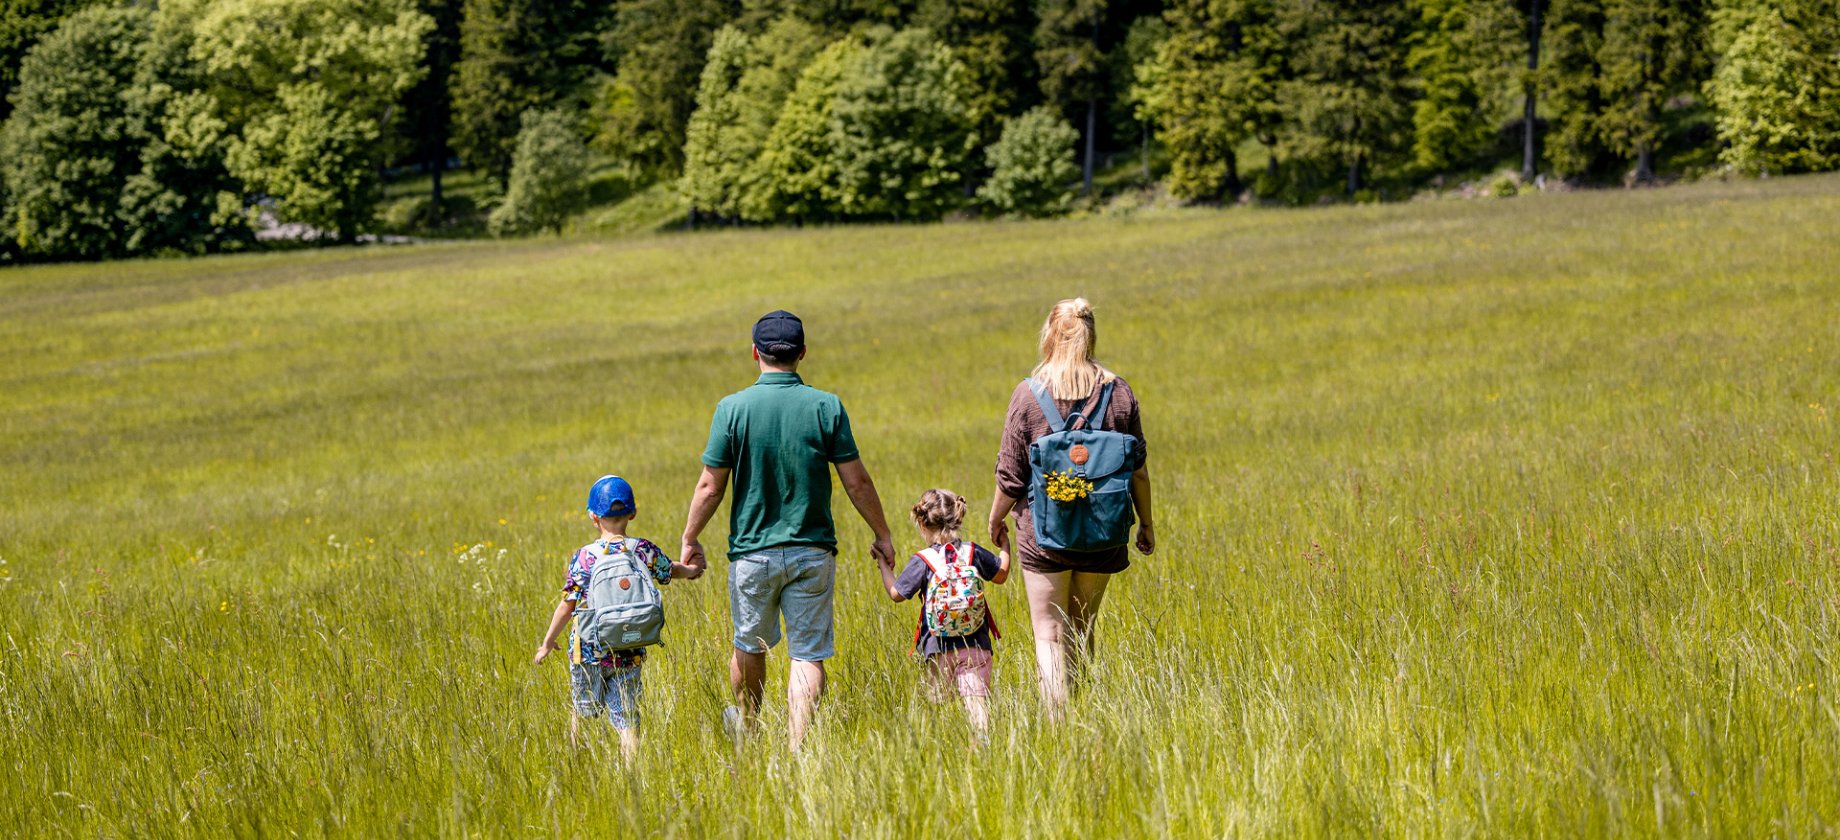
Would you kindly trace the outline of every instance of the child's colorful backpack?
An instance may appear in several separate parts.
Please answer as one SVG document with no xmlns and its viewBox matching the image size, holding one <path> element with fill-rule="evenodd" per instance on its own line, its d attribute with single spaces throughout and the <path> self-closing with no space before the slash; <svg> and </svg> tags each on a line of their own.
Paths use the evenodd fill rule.
<svg viewBox="0 0 1840 840">
<path fill-rule="evenodd" d="M 607 541 L 600 543 L 605 552 L 591 568 L 586 600 L 589 616 L 581 623 L 583 640 L 604 651 L 627 651 L 659 643 L 665 620 L 661 593 L 645 563 L 639 559 L 635 540 L 627 539 L 617 543 Z"/>
<path fill-rule="evenodd" d="M 1051 432 L 1029 445 L 1034 476 L 1028 494 L 1037 545 L 1052 550 L 1087 552 L 1127 545 L 1134 514 L 1128 465 L 1137 442 L 1132 435 L 1104 428 L 1114 383 L 1102 384 L 1089 405 L 1063 419 L 1045 385 L 1032 379 L 1026 381 L 1041 407 Z"/>
<path fill-rule="evenodd" d="M 960 541 L 953 544 L 930 547 L 918 554 L 933 573 L 923 599 L 923 620 L 928 631 L 939 637 L 959 637 L 971 635 L 985 625 L 989 613 L 981 580 L 973 561 L 975 550 L 970 542 Z"/>
</svg>

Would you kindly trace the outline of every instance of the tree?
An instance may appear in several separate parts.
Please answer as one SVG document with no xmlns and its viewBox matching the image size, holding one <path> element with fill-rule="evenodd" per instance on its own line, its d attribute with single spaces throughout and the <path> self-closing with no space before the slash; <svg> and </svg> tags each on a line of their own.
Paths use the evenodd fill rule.
<svg viewBox="0 0 1840 840">
<path fill-rule="evenodd" d="M 962 96 L 975 124 L 980 143 L 994 141 L 1006 118 L 1035 103 L 1036 68 L 1029 52 L 1036 21 L 1030 0 L 921 0 L 912 17 L 912 25 L 927 29 L 948 46 L 965 70 L 962 81 Z"/>
<path fill-rule="evenodd" d="M 840 212 L 841 208 L 833 203 L 829 186 L 835 177 L 831 145 L 835 103 L 845 75 L 860 61 L 867 48 L 854 38 L 842 38 L 824 47 L 802 71 L 770 130 L 761 157 L 765 185 L 759 193 L 750 193 L 760 205 L 749 204 L 750 219 L 787 218 L 801 219 Z"/>
<path fill-rule="evenodd" d="M 402 104 L 404 131 L 411 144 L 409 159 L 422 165 L 431 175 L 431 204 L 437 213 L 443 212 L 443 176 L 452 153 L 454 71 L 461 58 L 461 32 L 464 10 L 462 0 L 418 0 L 418 8 L 434 23 L 424 40 L 423 64 L 428 72 L 406 95 Z"/>
<path fill-rule="evenodd" d="M 72 15 L 27 53 L 21 65 L 13 115 L 8 119 L 0 147 L 11 197 L 11 237 L 22 254 L 41 257 L 101 259 L 126 255 L 131 232 L 118 210 L 123 190 L 140 165 L 137 139 L 145 129 L 135 125 L 127 100 L 147 44 L 150 15 L 143 9 L 98 7 Z"/>
<path fill-rule="evenodd" d="M 1280 93 L 1289 78 L 1287 51 L 1274 8 L 1265 2 L 1219 2 L 1215 0 L 1178 0 L 1165 12 L 1170 34 L 1156 48 L 1152 59 L 1138 66 L 1138 87 L 1133 95 L 1141 100 L 1143 117 L 1154 122 L 1171 158 L 1170 190 L 1177 197 L 1190 200 L 1214 200 L 1240 188 L 1236 146 L 1251 137 L 1273 152 L 1268 159 L 1273 175 L 1276 170 L 1276 149 L 1287 112 L 1280 104 Z"/>
<path fill-rule="evenodd" d="M 1064 212 L 1072 199 L 1069 186 L 1079 172 L 1075 159 L 1075 145 L 1079 140 L 1080 134 L 1050 106 L 1040 106 L 1005 122 L 999 140 L 985 151 L 992 176 L 978 191 L 978 198 L 999 213 L 1033 216 L 1044 216 Z"/>
<path fill-rule="evenodd" d="M 620 0 L 615 5 L 615 25 L 610 37 L 610 50 L 616 58 L 617 72 L 601 94 L 599 107 L 603 121 L 598 142 L 612 152 L 668 177 L 682 173 L 687 124 L 694 107 L 701 74 L 715 31 L 736 14 L 738 6 L 730 0 Z"/>
<path fill-rule="evenodd" d="M 1840 63 L 1830 58 L 1840 54 L 1840 4 L 1830 0 L 1788 0 L 1784 2 L 1724 0 L 1713 13 L 1713 28 L 1717 67 L 1704 89 L 1716 113 L 1718 136 L 1724 144 L 1720 159 L 1743 173 L 1817 171 L 1840 166 Z"/>
<path fill-rule="evenodd" d="M 1293 137 L 1300 155 L 1333 161 L 1346 169 L 1346 192 L 1352 194 L 1362 188 L 1367 166 L 1406 147 L 1410 136 L 1410 97 L 1404 47 L 1411 23 L 1410 12 L 1404 4 L 1371 4 L 1357 0 L 1288 0 L 1279 6 L 1283 34 L 1296 46 L 1297 77 L 1288 83 L 1284 99 L 1295 111 L 1297 132 Z"/>
<path fill-rule="evenodd" d="M 1098 105 L 1106 77 L 1107 59 L 1100 47 L 1100 29 L 1106 17 L 1107 0 L 1042 0 L 1036 36 L 1036 56 L 1040 69 L 1042 91 L 1047 100 L 1066 110 L 1083 106 L 1085 111 L 1084 152 L 1082 159 L 1082 190 L 1090 193 L 1091 188 Z"/>
<path fill-rule="evenodd" d="M 38 40 L 56 28 L 65 17 L 96 1 L 94 0 L 0 0 L 0 120 L 4 120 L 11 110 L 10 100 L 19 79 L 19 71 L 25 55 Z"/>
<path fill-rule="evenodd" d="M 739 79 L 734 96 L 736 114 L 734 128 L 726 134 L 730 158 L 749 162 L 738 173 L 739 180 L 735 187 L 737 213 L 749 221 L 767 221 L 774 216 L 775 190 L 766 149 L 771 132 L 803 69 L 825 45 L 817 29 L 801 18 L 787 15 L 773 21 L 753 42 L 748 66 Z"/>
<path fill-rule="evenodd" d="M 1610 150 L 1626 159 L 1635 158 L 1635 180 L 1645 183 L 1654 179 L 1654 154 L 1663 130 L 1662 115 L 1667 102 L 1677 95 L 1697 91 L 1704 55 L 1699 46 L 1705 11 L 1700 0 L 1608 0 L 1604 4 L 1605 21 L 1598 59 L 1603 108 L 1598 120 L 1598 133 Z"/>
<path fill-rule="evenodd" d="M 460 57 L 451 82 L 456 147 L 470 166 L 481 168 L 503 185 L 509 175 L 515 138 L 526 110 L 547 108 L 577 95 L 600 63 L 595 35 L 603 28 L 606 6 L 586 0 L 466 0 L 459 31 Z"/>
<path fill-rule="evenodd" d="M 1113 89 L 1120 92 L 1118 99 L 1119 110 L 1112 118 L 1117 125 L 1135 127 L 1140 136 L 1140 151 L 1142 167 L 1142 179 L 1147 183 L 1151 180 L 1150 159 L 1151 134 L 1153 122 L 1146 114 L 1144 107 L 1145 88 L 1137 84 L 1137 68 L 1145 66 L 1154 60 L 1161 45 L 1169 37 L 1169 27 L 1159 16 L 1145 16 L 1134 21 L 1128 31 L 1121 49 L 1115 50 L 1113 56 Z"/>
<path fill-rule="evenodd" d="M 1579 175 L 1593 169 L 1605 150 L 1598 136 L 1598 120 L 1605 107 L 1599 76 L 1598 58 L 1603 38 L 1603 6 L 1595 0 L 1552 0 L 1545 15 L 1542 65 L 1536 77 L 1549 116 L 1545 147 L 1548 164 L 1562 177 Z"/>
<path fill-rule="evenodd" d="M 254 241 L 242 202 L 243 187 L 228 171 L 226 160 L 229 145 L 224 123 L 213 114 L 213 101 L 205 92 L 209 79 L 191 56 L 195 41 L 190 20 L 170 8 L 155 15 L 146 50 L 126 99 L 132 124 L 142 129 L 138 137 L 140 170 L 129 178 L 121 199 L 121 213 L 130 231 L 128 247 L 131 252 L 173 251 L 191 254 L 242 247 Z"/>
<path fill-rule="evenodd" d="M 1413 161 L 1425 170 L 1442 170 L 1472 159 L 1494 139 L 1498 117 L 1507 111 L 1505 98 L 1518 54 L 1517 16 L 1506 0 L 1411 0 L 1420 25 L 1414 30 L 1406 63 L 1420 89 L 1413 110 Z"/>
<path fill-rule="evenodd" d="M 730 218 L 738 214 L 738 191 L 742 172 L 748 168 L 754 158 L 744 144 L 735 142 L 729 135 L 739 132 L 736 88 L 745 69 L 751 45 L 747 35 L 735 27 L 725 26 L 715 34 L 699 84 L 696 109 L 687 125 L 683 175 L 679 181 L 679 189 L 689 203 L 692 214 L 703 211 Z"/>
<path fill-rule="evenodd" d="M 567 113 L 556 110 L 526 112 L 518 135 L 512 174 L 504 202 L 490 214 L 488 223 L 492 234 L 499 236 L 550 230 L 560 235 L 565 223 L 586 199 L 585 174 L 589 161 L 587 146 L 576 133 Z"/>
<path fill-rule="evenodd" d="M 962 202 L 966 162 L 975 144 L 971 111 L 959 94 L 963 69 L 945 46 L 924 29 L 909 29 L 876 39 L 870 48 L 848 67 L 839 82 L 832 107 L 829 143 L 830 167 L 835 176 L 828 186 L 832 203 L 846 215 L 921 220 L 935 219 Z"/>
<path fill-rule="evenodd" d="M 419 64 L 424 38 L 433 23 L 408 0 L 189 0 L 197 9 L 192 57 L 203 66 L 216 118 L 230 131 L 226 159 L 231 174 L 253 191 L 276 201 L 276 215 L 351 239 L 371 220 L 378 191 L 378 172 L 385 158 L 384 128 L 392 124 L 392 109 L 425 72 Z M 163 13 L 189 5 L 181 0 L 162 9 Z"/>
</svg>

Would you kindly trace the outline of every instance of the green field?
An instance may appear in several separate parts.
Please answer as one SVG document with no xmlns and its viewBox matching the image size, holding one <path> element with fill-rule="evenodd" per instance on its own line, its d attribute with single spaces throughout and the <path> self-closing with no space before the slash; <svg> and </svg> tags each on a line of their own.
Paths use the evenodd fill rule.
<svg viewBox="0 0 1840 840">
<path fill-rule="evenodd" d="M 1840 436 L 1840 177 L 1623 192 L 1289 211 L 1190 211 L 1140 219 L 772 231 L 356 249 L 0 271 L 0 823 L 12 835 L 900 836 L 1539 835 L 1832 835 L 1840 831 Z M 726 568 L 669 587 L 670 642 L 647 666 L 645 745 L 629 771 L 607 731 L 582 753 L 568 748 L 565 667 L 529 665 L 571 550 L 592 536 L 581 501 L 594 477 L 617 470 L 639 490 L 638 532 L 674 549 L 715 400 L 753 381 L 745 336 L 754 316 L 780 306 L 804 316 L 812 345 L 807 381 L 841 395 L 890 511 L 941 484 L 988 506 L 998 428 L 1048 305 L 1076 293 L 1096 303 L 1101 354 L 1143 397 L 1161 548 L 1116 580 L 1107 600 L 1094 676 L 1061 726 L 1037 715 L 1021 582 L 998 588 L 997 713 L 989 747 L 972 752 L 961 712 L 922 703 L 905 649 L 916 610 L 881 597 L 865 529 L 838 497 L 844 541 L 832 690 L 809 748 L 795 757 L 773 736 L 731 751 L 716 724 L 726 697 Z M 785 660 L 775 653 L 767 716 L 783 732 Z"/>
</svg>

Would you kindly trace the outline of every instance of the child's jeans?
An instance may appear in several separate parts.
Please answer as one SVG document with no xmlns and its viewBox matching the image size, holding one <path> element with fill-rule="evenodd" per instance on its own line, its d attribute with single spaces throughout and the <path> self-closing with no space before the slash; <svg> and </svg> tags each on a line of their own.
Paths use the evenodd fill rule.
<svg viewBox="0 0 1840 840">
<path fill-rule="evenodd" d="M 573 663 L 569 666 L 573 705 L 577 714 L 583 717 L 598 717 L 604 709 L 613 729 L 635 729 L 640 723 L 639 704 L 643 689 L 641 676 L 642 664 L 624 668 L 604 667 L 600 665 Z"/>
<path fill-rule="evenodd" d="M 953 688 L 960 697 L 989 697 L 992 671 L 992 652 L 977 647 L 943 651 L 926 659 L 926 672 L 923 678 L 928 696 L 936 702 L 946 700 Z"/>
</svg>

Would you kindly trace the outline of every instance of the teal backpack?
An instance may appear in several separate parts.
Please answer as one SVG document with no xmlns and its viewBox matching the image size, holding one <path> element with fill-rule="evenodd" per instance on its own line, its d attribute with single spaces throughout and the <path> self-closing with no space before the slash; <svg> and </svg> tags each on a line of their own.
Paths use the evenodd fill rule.
<svg viewBox="0 0 1840 840">
<path fill-rule="evenodd" d="M 1114 383 L 1103 383 L 1087 408 L 1062 418 L 1046 385 L 1031 379 L 1025 381 L 1040 405 L 1051 432 L 1029 445 L 1033 476 L 1029 491 L 1031 514 L 1038 546 L 1055 551 L 1090 552 L 1127 545 L 1134 516 L 1128 465 L 1137 441 L 1132 435 L 1104 428 Z"/>
</svg>

